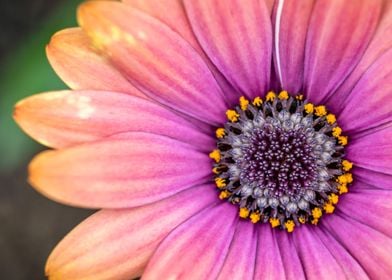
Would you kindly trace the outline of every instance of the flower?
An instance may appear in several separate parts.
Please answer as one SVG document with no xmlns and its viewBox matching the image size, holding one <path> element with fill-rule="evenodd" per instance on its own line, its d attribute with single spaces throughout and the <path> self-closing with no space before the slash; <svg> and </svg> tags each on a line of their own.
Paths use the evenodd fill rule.
<svg viewBox="0 0 392 280">
<path fill-rule="evenodd" d="M 79 28 L 67 29 L 54 35 L 47 49 L 49 60 L 58 74 L 73 90 L 38 94 L 17 103 L 15 120 L 33 138 L 53 149 L 39 154 L 29 166 L 29 181 L 38 191 L 57 201 L 75 206 L 102 209 L 75 228 L 54 250 L 48 260 L 46 272 L 53 279 L 130 279 L 141 275 L 145 279 L 385 279 L 392 274 L 392 185 L 391 72 L 392 1 L 366 0 L 352 2 L 332 0 L 308 1 L 152 1 L 126 0 L 122 2 L 92 1 L 81 5 L 78 11 Z"/>
</svg>

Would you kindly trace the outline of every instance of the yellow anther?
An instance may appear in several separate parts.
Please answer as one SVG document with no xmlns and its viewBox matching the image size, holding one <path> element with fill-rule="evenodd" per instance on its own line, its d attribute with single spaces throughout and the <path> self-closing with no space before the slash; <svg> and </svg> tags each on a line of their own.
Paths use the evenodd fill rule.
<svg viewBox="0 0 392 280">
<path fill-rule="evenodd" d="M 249 211 L 248 209 L 244 207 L 245 208 L 240 208 L 239 215 L 241 218 L 247 218 L 249 215 Z"/>
<path fill-rule="evenodd" d="M 276 97 L 276 95 L 273 91 L 269 91 L 266 96 L 266 101 L 273 101 Z"/>
<path fill-rule="evenodd" d="M 325 116 L 327 113 L 326 107 L 322 105 L 320 106 L 315 107 L 315 115 L 321 117 L 321 116 Z"/>
<path fill-rule="evenodd" d="M 222 188 L 226 186 L 226 180 L 222 178 L 218 177 L 216 178 L 215 179 L 215 183 L 218 188 Z"/>
<path fill-rule="evenodd" d="M 347 193 L 348 191 L 347 185 L 345 184 L 341 184 L 338 186 L 339 194 Z"/>
<path fill-rule="evenodd" d="M 333 193 L 332 194 L 328 196 L 329 202 L 335 205 L 338 203 L 339 199 L 338 195 L 337 195 Z"/>
<path fill-rule="evenodd" d="M 329 214 L 333 213 L 335 208 L 332 204 L 328 203 L 326 204 L 325 204 L 323 208 L 324 208 L 325 212 Z"/>
<path fill-rule="evenodd" d="M 213 173 L 215 174 L 219 174 L 220 173 L 218 167 L 214 167 L 212 170 Z"/>
<path fill-rule="evenodd" d="M 298 219 L 301 224 L 303 224 L 307 221 L 306 220 L 304 216 L 300 216 L 299 219 Z"/>
<path fill-rule="evenodd" d="M 253 212 L 252 214 L 251 212 L 250 219 L 252 223 L 257 223 L 260 219 L 260 214 L 255 212 Z"/>
<path fill-rule="evenodd" d="M 220 151 L 217 149 L 216 149 L 212 151 L 209 155 L 210 158 L 214 160 L 218 163 L 219 162 L 221 158 Z"/>
<path fill-rule="evenodd" d="M 346 173 L 344 174 L 343 174 L 339 176 L 338 175 L 337 182 L 340 184 L 346 184 L 351 183 L 353 182 L 353 178 L 351 173 Z"/>
<path fill-rule="evenodd" d="M 338 139 L 339 144 L 343 146 L 347 145 L 348 143 L 348 137 L 346 136 L 339 136 Z"/>
<path fill-rule="evenodd" d="M 252 103 L 253 105 L 258 107 L 262 105 L 263 101 L 262 98 L 258 97 L 254 98 L 254 99 Z"/>
<path fill-rule="evenodd" d="M 218 128 L 216 131 L 216 137 L 219 138 L 219 139 L 224 137 L 225 135 L 225 129 L 223 128 Z"/>
<path fill-rule="evenodd" d="M 226 190 L 225 190 L 221 192 L 219 196 L 220 199 L 222 200 L 228 198 L 230 196 L 230 192 Z"/>
<path fill-rule="evenodd" d="M 312 103 L 308 103 L 304 105 L 304 109 L 306 113 L 310 114 L 313 113 L 314 109 L 314 105 Z"/>
<path fill-rule="evenodd" d="M 290 220 L 289 220 L 285 222 L 285 226 L 287 231 L 288 232 L 290 233 L 294 231 L 295 224 L 294 221 Z"/>
<path fill-rule="evenodd" d="M 347 182 L 348 183 L 352 183 L 353 182 L 353 178 L 351 173 L 347 173 L 345 174 Z"/>
<path fill-rule="evenodd" d="M 298 100 L 303 100 L 303 95 L 301 94 L 302 95 L 297 95 L 295 98 Z"/>
<path fill-rule="evenodd" d="M 334 114 L 328 114 L 326 117 L 327 122 L 330 124 L 334 124 L 336 122 L 336 118 Z"/>
<path fill-rule="evenodd" d="M 311 223 L 314 225 L 317 225 L 319 220 L 320 219 L 312 219 Z"/>
<path fill-rule="evenodd" d="M 231 110 L 227 110 L 226 113 L 226 115 L 229 121 L 234 122 L 238 121 L 239 115 L 235 110 L 229 109 Z"/>
<path fill-rule="evenodd" d="M 279 99 L 283 100 L 287 100 L 289 97 L 288 92 L 286 91 L 281 91 L 278 96 Z"/>
<path fill-rule="evenodd" d="M 334 127 L 332 130 L 332 135 L 337 138 L 341 135 L 342 131 L 342 130 L 341 128 L 337 126 L 338 127 Z"/>
<path fill-rule="evenodd" d="M 353 163 L 347 160 L 343 160 L 342 162 L 342 166 L 344 171 L 348 171 L 352 169 L 353 165 Z"/>
<path fill-rule="evenodd" d="M 239 100 L 239 102 L 241 110 L 245 111 L 247 108 L 249 104 L 249 101 L 243 96 L 241 96 Z"/>
<path fill-rule="evenodd" d="M 312 214 L 313 218 L 318 219 L 322 216 L 322 210 L 319 208 L 315 208 L 312 210 Z"/>
<path fill-rule="evenodd" d="M 270 218 L 269 221 L 272 227 L 274 228 L 280 225 L 280 221 L 276 218 Z"/>
</svg>

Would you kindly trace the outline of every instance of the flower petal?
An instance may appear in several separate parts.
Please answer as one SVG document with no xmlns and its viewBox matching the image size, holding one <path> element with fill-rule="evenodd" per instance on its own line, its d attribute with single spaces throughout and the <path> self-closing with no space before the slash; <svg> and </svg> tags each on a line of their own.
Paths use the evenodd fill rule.
<svg viewBox="0 0 392 280">
<path fill-rule="evenodd" d="M 214 206 L 204 210 L 175 229 L 165 238 L 158 248 L 149 262 L 143 275 L 143 279 L 202 279 L 215 279 L 224 261 L 236 228 L 237 218 L 236 208 L 227 203 L 221 203 L 217 206 Z"/>
<path fill-rule="evenodd" d="M 256 253 L 257 241 L 257 232 L 254 225 L 248 221 L 239 221 L 236 228 L 235 234 L 230 246 L 226 259 L 217 279 L 222 280 L 231 279 L 252 280 L 254 274 Z"/>
<path fill-rule="evenodd" d="M 299 256 L 301 260 L 304 271 L 306 275 L 306 279 L 310 280 L 315 279 L 319 280 L 323 279 L 327 280 L 332 279 L 345 279 L 342 269 L 328 249 L 325 246 L 317 235 L 316 231 L 311 226 L 305 225 L 295 230 L 293 236 L 294 242 L 297 248 Z"/>
<path fill-rule="evenodd" d="M 51 65 L 60 77 L 70 88 L 75 89 L 105 90 L 118 91 L 141 97 L 147 97 L 138 90 L 109 63 L 106 59 L 95 51 L 89 39 L 80 28 L 69 28 L 56 33 L 52 38 L 46 49 L 47 55 Z"/>
<path fill-rule="evenodd" d="M 59 278 L 64 279 L 132 279 L 141 275 L 149 259 L 160 242 L 171 230 L 212 203 L 216 198 L 216 194 L 212 185 L 204 185 L 191 188 L 159 202 L 136 208 L 123 210 L 101 210 L 84 221 L 66 236 L 57 246 L 49 257 L 46 268 L 46 272 L 49 277 L 55 279 Z"/>
<path fill-rule="evenodd" d="M 375 230 L 352 219 L 345 215 L 344 218 L 336 213 L 323 221 L 323 227 L 327 228 L 334 238 L 340 242 L 353 257 L 357 260 L 368 275 L 370 279 L 388 279 L 390 274 L 392 276 L 392 239 Z"/>
<path fill-rule="evenodd" d="M 222 123 L 225 119 L 224 113 L 227 107 L 223 98 L 223 94 L 207 66 L 197 52 L 184 40 L 179 35 L 156 19 L 146 14 L 121 3 L 109 1 L 90 1 L 81 5 L 78 10 L 78 19 L 82 27 L 92 39 L 97 47 L 103 49 L 115 66 L 130 80 L 148 96 L 168 106 L 208 123 L 215 124 Z"/>
<path fill-rule="evenodd" d="M 272 21 L 276 29 L 278 23 L 278 30 L 279 34 L 274 34 L 279 37 L 278 39 L 279 53 L 274 52 L 275 68 L 278 71 L 277 76 L 280 77 L 279 70 L 281 73 L 282 79 L 281 84 L 284 89 L 292 93 L 298 93 L 303 88 L 303 80 L 305 49 L 306 37 L 309 23 L 312 12 L 314 1 L 283 1 L 283 5 L 281 15 L 276 12 Z M 278 16 L 280 18 L 280 22 L 276 22 Z"/>
<path fill-rule="evenodd" d="M 16 105 L 14 117 L 20 126 L 31 136 L 47 146 L 60 148 L 80 143 L 101 139 L 117 133 L 135 131 L 148 132 L 168 136 L 193 145 L 204 151 L 213 150 L 214 140 L 210 137 L 202 133 L 193 125 L 176 114 L 153 102 L 125 94 L 112 92 L 82 91 L 73 92 L 67 91 L 45 93 L 26 98 Z"/>
<path fill-rule="evenodd" d="M 276 237 L 275 229 L 272 229 L 270 225 L 265 225 L 265 224 L 258 227 L 258 236 L 257 253 L 255 267 L 255 272 L 254 279 L 275 279 L 277 280 L 282 279 L 282 280 L 286 279 L 284 266 L 281 254 L 278 245 Z"/>
<path fill-rule="evenodd" d="M 193 29 L 199 42 L 204 50 L 213 62 L 229 81 L 238 91 L 251 96 L 258 96 L 268 90 L 270 77 L 272 45 L 272 36 L 271 23 L 268 9 L 265 2 L 253 0 L 247 1 L 247 5 L 243 5 L 242 1 L 209 1 L 184 1 L 185 7 Z"/>
<path fill-rule="evenodd" d="M 368 169 L 373 171 L 382 173 L 392 175 L 392 128 L 387 128 L 362 137 L 354 140 L 349 144 L 346 150 L 348 158 L 357 166 Z"/>
<path fill-rule="evenodd" d="M 139 206 L 162 199 L 183 190 L 206 181 L 206 176 L 210 175 L 211 162 L 207 155 L 196 151 L 190 145 L 162 136 L 152 134 L 135 132 L 117 135 L 113 138 L 56 151 L 47 151 L 38 155 L 29 166 L 30 182 L 36 189 L 54 200 L 71 205 L 94 208 L 119 208 Z"/>
<path fill-rule="evenodd" d="M 390 175 L 378 172 L 375 172 L 371 170 L 364 168 L 359 167 L 355 167 L 353 171 L 355 179 L 360 181 L 364 184 L 368 184 L 369 185 L 373 188 L 391 190 L 392 188 L 392 175 Z"/>
<path fill-rule="evenodd" d="M 315 3 L 308 31 L 306 48 L 304 77 L 305 87 L 308 97 L 312 102 L 321 103 L 336 90 L 353 70 L 358 63 L 367 47 L 371 39 L 378 22 L 380 16 L 382 4 L 382 0 L 359 0 L 354 3 L 347 4 L 345 1 L 335 0 L 320 0 Z"/>
<path fill-rule="evenodd" d="M 392 238 L 392 221 L 391 217 L 392 209 L 392 192 L 387 190 L 361 189 L 356 188 L 353 186 L 351 191 L 341 197 L 338 207 L 339 211 L 351 218 L 383 233 Z"/>
</svg>

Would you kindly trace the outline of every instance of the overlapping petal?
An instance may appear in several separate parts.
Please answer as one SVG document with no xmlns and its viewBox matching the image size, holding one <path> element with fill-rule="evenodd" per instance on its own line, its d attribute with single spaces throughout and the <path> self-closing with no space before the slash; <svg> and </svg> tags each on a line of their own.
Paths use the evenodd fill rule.
<svg viewBox="0 0 392 280">
<path fill-rule="evenodd" d="M 117 91 L 131 94 L 136 96 L 145 97 L 143 93 L 138 90 L 112 65 L 109 62 L 105 57 L 97 53 L 93 47 L 90 40 L 80 28 L 69 28 L 56 33 L 52 38 L 46 49 L 47 55 L 51 65 L 60 77 L 70 88 L 75 89 L 104 90 Z"/>
<path fill-rule="evenodd" d="M 206 209 L 184 223 L 172 231 L 163 241 L 158 248 L 149 262 L 143 275 L 143 279 L 187 279 L 191 280 L 206 279 L 215 279 L 219 273 L 220 269 L 223 264 L 235 231 L 236 224 L 238 220 L 236 213 L 236 208 L 229 204 L 223 203 Z"/>
<path fill-rule="evenodd" d="M 201 150 L 208 151 L 212 149 L 214 145 L 212 137 L 202 133 L 200 129 L 173 112 L 157 104 L 147 100 L 120 93 L 99 91 L 65 91 L 45 93 L 33 96 L 23 100 L 16 105 L 14 117 L 20 126 L 30 135 L 45 145 L 56 148 L 61 148 L 85 142 L 101 139 L 118 133 L 134 131 L 151 133 L 163 135 L 191 144 Z"/>
<path fill-rule="evenodd" d="M 147 95 L 156 100 L 175 109 L 208 123 L 216 124 L 224 121 L 224 114 L 226 107 L 221 90 L 205 63 L 196 51 L 179 35 L 156 19 L 138 10 L 117 2 L 103 1 L 91 1 L 80 5 L 78 12 L 78 19 L 81 26 L 92 39 L 97 47 L 103 49 L 109 57 L 111 62 L 130 80 Z"/>
<path fill-rule="evenodd" d="M 272 47 L 272 34 L 271 23 L 267 6 L 265 1 L 258 1 L 252 0 L 247 2 L 247 5 L 243 5 L 242 1 L 212 1 L 184 1 L 185 6 L 190 22 L 198 40 L 205 51 L 212 61 L 238 91 L 251 96 L 259 96 L 265 92 L 268 88 L 270 80 L 270 74 Z"/>
<path fill-rule="evenodd" d="M 103 210 L 88 218 L 78 226 L 59 243 L 48 259 L 46 272 L 51 279 L 112 279 L 132 279 L 141 275 L 149 259 L 160 242 L 172 229 L 211 204 L 216 198 L 213 186 L 207 185 L 201 185 L 182 192 L 159 202 L 136 208 L 120 210 Z"/>
<path fill-rule="evenodd" d="M 211 173 L 210 160 L 206 154 L 195 150 L 192 146 L 167 137 L 146 133 L 135 133 L 118 134 L 115 137 L 55 151 L 47 151 L 40 154 L 33 160 L 29 167 L 30 176 L 29 181 L 38 190 L 49 197 L 60 202 L 77 206 L 95 208 L 115 208 L 132 207 L 154 202 L 179 192 L 195 185 L 205 182 L 207 176 Z"/>
</svg>

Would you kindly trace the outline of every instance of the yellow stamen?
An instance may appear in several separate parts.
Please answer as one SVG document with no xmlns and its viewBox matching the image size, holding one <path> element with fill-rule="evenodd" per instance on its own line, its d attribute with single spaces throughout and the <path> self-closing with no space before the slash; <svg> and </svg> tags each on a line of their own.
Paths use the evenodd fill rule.
<svg viewBox="0 0 392 280">
<path fill-rule="evenodd" d="M 337 126 L 338 127 L 334 127 L 332 130 L 332 135 L 337 138 L 341 135 L 342 131 L 342 130 L 341 128 Z"/>
<path fill-rule="evenodd" d="M 324 205 L 324 209 L 326 213 L 330 214 L 333 213 L 335 208 L 332 204 L 328 203 Z"/>
<path fill-rule="evenodd" d="M 243 96 L 241 96 L 239 100 L 239 102 L 241 110 L 245 111 L 247 108 L 249 104 L 249 101 Z"/>
<path fill-rule="evenodd" d="M 272 91 L 271 91 L 267 93 L 266 97 L 266 101 L 272 101 L 276 98 L 276 94 Z"/>
<path fill-rule="evenodd" d="M 241 218 L 247 218 L 249 215 L 249 210 L 246 208 L 240 208 L 239 215 Z"/>
<path fill-rule="evenodd" d="M 347 160 L 343 160 L 342 163 L 343 169 L 344 171 L 348 171 L 352 169 L 353 165 L 353 163 Z"/>
<path fill-rule="evenodd" d="M 225 190 L 221 192 L 219 196 L 220 199 L 222 200 L 228 198 L 230 196 L 230 192 L 226 190 Z"/>
<path fill-rule="evenodd" d="M 320 106 L 315 107 L 315 115 L 321 117 L 321 116 L 325 116 L 327 113 L 326 107 L 322 105 Z"/>
<path fill-rule="evenodd" d="M 289 97 L 288 92 L 286 91 L 281 91 L 278 96 L 279 99 L 283 100 L 287 100 Z"/>
<path fill-rule="evenodd" d="M 234 122 L 238 121 L 239 115 L 235 110 L 230 109 L 226 111 L 226 115 L 229 121 Z"/>
<path fill-rule="evenodd" d="M 274 228 L 280 225 L 280 221 L 276 218 L 270 218 L 269 221 L 272 227 Z"/>
<path fill-rule="evenodd" d="M 221 158 L 220 151 L 217 149 L 216 149 L 212 151 L 209 155 L 210 158 L 216 160 L 214 161 L 218 163 L 219 162 Z"/>
<path fill-rule="evenodd" d="M 317 225 L 319 220 L 320 219 L 314 219 L 310 222 L 314 225 Z"/>
<path fill-rule="evenodd" d="M 297 95 L 295 98 L 298 100 L 303 100 L 303 95 L 301 94 L 302 95 Z"/>
<path fill-rule="evenodd" d="M 310 114 L 313 113 L 314 109 L 314 105 L 312 103 L 308 103 L 304 105 L 304 109 L 306 113 Z"/>
<path fill-rule="evenodd" d="M 304 224 L 306 221 L 304 216 L 300 216 L 299 219 L 298 219 L 301 224 Z"/>
<path fill-rule="evenodd" d="M 338 139 L 339 144 L 343 146 L 347 145 L 348 143 L 348 137 L 346 136 L 339 136 Z"/>
<path fill-rule="evenodd" d="M 322 210 L 319 208 L 314 208 L 312 211 L 312 215 L 315 219 L 319 219 L 322 215 Z"/>
<path fill-rule="evenodd" d="M 353 178 L 351 173 L 347 173 L 343 174 L 339 176 L 338 175 L 337 182 L 341 184 L 346 184 L 351 183 L 353 182 Z"/>
<path fill-rule="evenodd" d="M 220 139 L 224 137 L 225 135 L 225 129 L 223 128 L 218 128 L 216 131 L 216 137 Z"/>
<path fill-rule="evenodd" d="M 213 173 L 215 174 L 219 174 L 220 173 L 218 169 L 218 167 L 214 167 L 212 170 Z"/>
<path fill-rule="evenodd" d="M 250 219 L 252 223 L 257 223 L 260 219 L 260 214 L 255 212 L 253 212 L 252 214 L 251 212 Z"/>
<path fill-rule="evenodd" d="M 335 205 L 337 204 L 339 199 L 338 195 L 337 195 L 333 193 L 332 194 L 328 196 L 329 200 L 329 202 Z"/>
<path fill-rule="evenodd" d="M 341 184 L 338 186 L 339 194 L 347 193 L 348 191 L 347 185 L 345 184 Z"/>
<path fill-rule="evenodd" d="M 334 124 L 336 122 L 336 118 L 334 114 L 328 114 L 326 117 L 327 122 L 330 124 Z"/>
<path fill-rule="evenodd" d="M 295 224 L 294 221 L 290 220 L 289 220 L 285 222 L 285 226 L 287 231 L 288 232 L 290 233 L 294 231 Z"/>
<path fill-rule="evenodd" d="M 226 182 L 225 179 L 218 177 L 216 178 L 215 179 L 215 183 L 218 188 L 222 188 L 226 186 Z"/>
<path fill-rule="evenodd" d="M 262 105 L 263 101 L 260 97 L 256 97 L 256 99 L 255 97 L 252 103 L 253 105 L 258 107 Z"/>
</svg>

